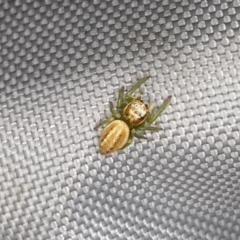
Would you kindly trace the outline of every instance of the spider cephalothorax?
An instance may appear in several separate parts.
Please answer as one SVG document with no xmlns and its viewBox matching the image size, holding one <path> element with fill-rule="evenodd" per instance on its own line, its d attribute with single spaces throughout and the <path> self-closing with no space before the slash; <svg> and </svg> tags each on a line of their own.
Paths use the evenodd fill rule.
<svg viewBox="0 0 240 240">
<path fill-rule="evenodd" d="M 161 114 L 169 104 L 171 99 L 171 95 L 167 98 L 159 109 L 154 113 L 152 113 L 153 107 L 153 103 L 148 107 L 141 99 L 140 93 L 133 97 L 134 92 L 149 78 L 147 77 L 140 80 L 128 91 L 124 95 L 124 88 L 120 88 L 116 109 L 111 102 L 110 104 L 110 108 L 112 116 L 100 122 L 96 127 L 97 128 L 103 125 L 107 124 L 106 128 L 103 131 L 100 138 L 100 150 L 102 154 L 106 154 L 111 153 L 124 148 L 131 144 L 133 137 L 142 138 L 147 138 L 137 132 L 141 131 L 147 131 L 145 130 L 156 131 L 161 130 L 161 128 L 153 125 L 152 124 Z"/>
<path fill-rule="evenodd" d="M 123 110 L 122 115 L 125 120 L 131 125 L 133 126 L 137 126 L 143 123 L 146 119 L 149 113 L 149 109 L 147 105 L 143 103 L 143 101 L 138 99 L 134 99 L 129 103 L 127 105 Z"/>
</svg>

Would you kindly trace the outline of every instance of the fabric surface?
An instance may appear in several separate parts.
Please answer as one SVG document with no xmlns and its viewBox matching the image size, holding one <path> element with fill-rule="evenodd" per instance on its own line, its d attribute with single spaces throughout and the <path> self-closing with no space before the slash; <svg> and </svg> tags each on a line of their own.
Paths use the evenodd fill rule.
<svg viewBox="0 0 240 240">
<path fill-rule="evenodd" d="M 240 0 L 201 1 L 177 0 L 152 1 L 148 0 L 79 1 L 6 1 L 0 0 L 0 239 L 7 240 L 77 239 L 90 240 L 137 240 L 179 240 L 235 240 L 240 239 L 240 140 L 239 136 L 240 112 Z M 145 102 L 155 102 L 158 107 L 169 94 L 173 97 L 170 105 L 155 124 L 163 126 L 163 131 L 147 134 L 148 140 L 137 140 L 127 149 L 105 156 L 99 153 L 98 141 L 101 129 L 97 131 L 93 129 L 100 119 L 110 115 L 109 101 L 115 101 L 120 86 L 128 88 L 140 78 L 146 76 L 151 77 L 140 90 Z"/>
</svg>

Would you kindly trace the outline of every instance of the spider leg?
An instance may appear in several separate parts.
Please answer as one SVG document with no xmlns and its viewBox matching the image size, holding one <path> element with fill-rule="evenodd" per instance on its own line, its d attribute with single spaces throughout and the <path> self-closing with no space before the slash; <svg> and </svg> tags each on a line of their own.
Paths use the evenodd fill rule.
<svg viewBox="0 0 240 240">
<path fill-rule="evenodd" d="M 155 105 L 152 101 L 149 105 L 149 108 L 148 109 L 150 113 L 151 113 L 154 108 L 154 104 Z"/>
<path fill-rule="evenodd" d="M 141 126 L 143 127 L 139 127 L 138 130 L 143 131 L 154 131 L 152 132 L 156 131 L 159 131 L 163 129 L 161 127 L 153 126 Z"/>
<path fill-rule="evenodd" d="M 133 98 L 136 100 L 141 100 L 141 95 L 142 94 L 138 93 L 136 94 L 135 94 Z"/>
<path fill-rule="evenodd" d="M 117 103 L 117 108 L 120 108 L 122 106 L 123 102 L 124 88 L 123 86 L 119 91 L 119 93 Z"/>
<path fill-rule="evenodd" d="M 145 77 L 145 78 L 140 79 L 137 83 L 133 85 L 131 89 L 126 93 L 126 99 L 127 99 L 132 96 L 133 93 L 139 88 L 140 88 L 140 87 L 145 81 L 149 79 L 149 77 Z"/>
<path fill-rule="evenodd" d="M 148 118 L 148 122 L 151 123 L 153 123 L 161 114 L 166 108 L 169 104 L 171 100 L 171 96 L 168 96 L 160 107 L 155 114 L 150 114 Z"/>
<path fill-rule="evenodd" d="M 136 129 L 132 129 L 131 132 L 132 136 L 133 136 L 140 139 L 147 139 L 147 137 L 143 135 L 139 134 L 138 134 Z"/>
<path fill-rule="evenodd" d="M 149 120 L 150 122 L 152 116 L 152 112 L 154 108 L 154 104 L 155 105 L 152 101 L 149 105 L 148 109 L 149 113 L 149 114 L 146 119 L 146 122 L 149 123 Z"/>
<path fill-rule="evenodd" d="M 96 125 L 94 129 L 100 128 L 99 127 L 109 123 L 113 121 L 115 119 L 112 117 L 105 119 L 101 121 Z"/>
<path fill-rule="evenodd" d="M 112 102 L 108 103 L 110 104 L 110 110 L 114 118 L 116 118 L 118 119 L 122 116 L 121 115 L 114 107 L 114 106 Z"/>
</svg>

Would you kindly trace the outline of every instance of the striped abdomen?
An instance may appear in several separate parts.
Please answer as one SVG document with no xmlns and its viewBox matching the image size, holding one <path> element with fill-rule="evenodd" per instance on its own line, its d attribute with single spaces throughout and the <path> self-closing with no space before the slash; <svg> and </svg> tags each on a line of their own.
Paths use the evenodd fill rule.
<svg viewBox="0 0 240 240">
<path fill-rule="evenodd" d="M 128 125 L 123 121 L 119 120 L 115 120 L 106 126 L 106 128 L 104 129 L 100 138 L 100 150 L 102 154 L 105 154 L 114 152 L 120 149 L 125 145 L 129 138 L 129 133 L 130 131 Z"/>
<path fill-rule="evenodd" d="M 145 104 L 140 100 L 134 100 L 128 104 L 124 109 L 123 112 L 123 116 L 130 124 L 135 126 L 139 125 L 145 121 L 146 117 L 147 117 L 149 112 L 148 110 L 148 106 Z"/>
</svg>

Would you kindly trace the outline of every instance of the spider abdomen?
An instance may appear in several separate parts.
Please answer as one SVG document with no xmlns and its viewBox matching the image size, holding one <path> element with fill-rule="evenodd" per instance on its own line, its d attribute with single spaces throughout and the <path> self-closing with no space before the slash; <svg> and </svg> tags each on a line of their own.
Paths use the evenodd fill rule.
<svg viewBox="0 0 240 240">
<path fill-rule="evenodd" d="M 130 130 L 128 126 L 124 121 L 120 120 L 114 120 L 113 122 L 109 123 L 103 131 L 101 136 L 100 139 L 100 150 L 102 154 L 106 154 L 114 152 L 122 148 L 127 142 L 129 138 L 129 136 Z"/>
<path fill-rule="evenodd" d="M 148 106 L 141 101 L 141 100 L 136 99 L 127 104 L 123 111 L 123 116 L 131 125 L 135 126 L 139 125 L 145 121 L 149 113 Z"/>
</svg>

